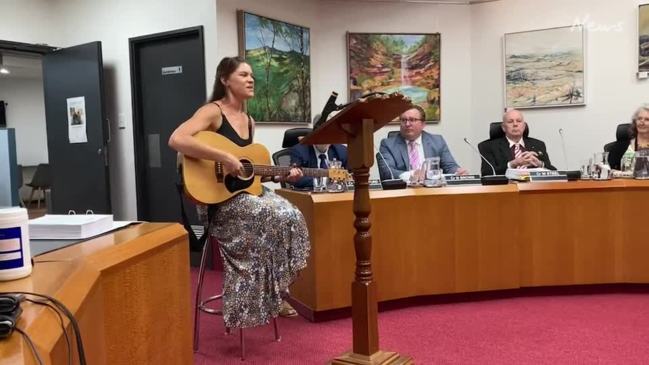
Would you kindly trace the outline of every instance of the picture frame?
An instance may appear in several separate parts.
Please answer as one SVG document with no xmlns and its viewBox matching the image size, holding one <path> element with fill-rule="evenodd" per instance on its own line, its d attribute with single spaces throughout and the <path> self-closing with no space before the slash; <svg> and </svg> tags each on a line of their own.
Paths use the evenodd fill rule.
<svg viewBox="0 0 649 365">
<path fill-rule="evenodd" d="M 239 54 L 252 68 L 255 79 L 255 96 L 246 103 L 247 111 L 257 123 L 278 123 L 296 125 L 304 125 L 310 123 L 311 119 L 310 37 L 310 32 L 309 28 L 301 26 L 244 11 L 237 10 L 238 26 Z"/>
<path fill-rule="evenodd" d="M 441 33 L 357 33 L 347 32 L 348 90 L 349 100 L 353 101 L 368 93 L 375 92 L 383 92 L 387 93 L 400 92 L 409 97 L 415 105 L 419 105 L 425 110 L 427 123 L 438 123 L 441 119 Z"/>
<path fill-rule="evenodd" d="M 638 26 L 638 42 L 639 46 L 638 51 L 638 72 L 649 72 L 649 4 L 639 5 Z"/>
<path fill-rule="evenodd" d="M 506 33 L 503 38 L 504 94 L 505 108 L 514 108 L 518 109 L 551 107 L 582 106 L 586 105 L 586 34 L 584 25 L 567 26 L 512 33 Z"/>
</svg>

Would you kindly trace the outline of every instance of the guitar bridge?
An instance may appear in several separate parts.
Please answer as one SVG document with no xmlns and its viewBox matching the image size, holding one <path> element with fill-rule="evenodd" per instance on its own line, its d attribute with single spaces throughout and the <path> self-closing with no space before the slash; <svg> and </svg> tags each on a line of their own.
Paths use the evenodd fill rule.
<svg viewBox="0 0 649 365">
<path fill-rule="evenodd" d="M 222 183 L 224 180 L 223 168 L 222 163 L 218 162 L 216 162 L 215 165 L 215 174 L 216 178 L 219 183 Z"/>
</svg>

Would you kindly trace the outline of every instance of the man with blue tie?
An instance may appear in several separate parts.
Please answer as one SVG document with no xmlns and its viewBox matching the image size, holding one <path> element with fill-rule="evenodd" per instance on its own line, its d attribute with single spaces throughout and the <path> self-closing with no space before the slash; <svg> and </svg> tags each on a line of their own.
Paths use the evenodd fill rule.
<svg viewBox="0 0 649 365">
<path fill-rule="evenodd" d="M 420 106 L 415 105 L 400 116 L 400 134 L 391 138 L 381 140 L 380 150 L 381 154 L 377 156 L 377 161 L 381 180 L 399 178 L 407 182 L 420 180 L 422 173 L 421 166 L 426 158 L 435 157 L 440 157 L 440 165 L 444 173 L 452 173 L 460 175 L 468 173 L 458 165 L 451 154 L 443 137 L 425 132 L 425 111 Z"/>
<path fill-rule="evenodd" d="M 290 163 L 297 167 L 316 168 L 329 169 L 329 162 L 333 160 L 341 161 L 342 167 L 347 169 L 347 148 L 341 144 L 324 144 L 308 145 L 298 144 L 290 148 Z M 313 177 L 303 177 L 293 184 L 296 188 L 308 188 L 313 187 Z"/>
</svg>

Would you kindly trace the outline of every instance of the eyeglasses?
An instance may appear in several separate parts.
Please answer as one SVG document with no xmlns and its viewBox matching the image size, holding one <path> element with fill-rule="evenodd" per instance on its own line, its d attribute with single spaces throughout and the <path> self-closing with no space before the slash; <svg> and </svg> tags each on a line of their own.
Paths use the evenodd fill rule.
<svg viewBox="0 0 649 365">
<path fill-rule="evenodd" d="M 400 122 L 401 124 L 414 123 L 423 120 L 420 118 L 400 118 Z"/>
</svg>

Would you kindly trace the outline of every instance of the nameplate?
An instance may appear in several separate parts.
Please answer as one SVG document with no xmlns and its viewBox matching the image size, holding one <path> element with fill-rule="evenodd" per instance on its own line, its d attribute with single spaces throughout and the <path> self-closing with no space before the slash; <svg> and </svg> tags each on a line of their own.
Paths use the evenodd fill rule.
<svg viewBox="0 0 649 365">
<path fill-rule="evenodd" d="M 531 182 L 541 182 L 558 181 L 556 182 L 563 181 L 568 181 L 567 174 L 557 171 L 549 170 L 547 171 L 531 171 L 529 174 Z"/>
<path fill-rule="evenodd" d="M 481 185 L 480 175 L 447 175 L 445 177 L 447 185 L 448 186 L 471 185 Z"/>
</svg>

